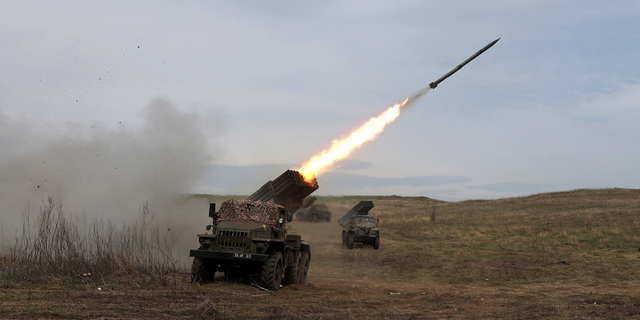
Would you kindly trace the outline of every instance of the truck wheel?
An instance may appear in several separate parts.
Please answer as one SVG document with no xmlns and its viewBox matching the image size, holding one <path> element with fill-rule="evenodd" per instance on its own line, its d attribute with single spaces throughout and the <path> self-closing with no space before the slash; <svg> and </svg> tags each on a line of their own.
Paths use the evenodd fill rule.
<svg viewBox="0 0 640 320">
<path fill-rule="evenodd" d="M 282 254 L 278 251 L 274 251 L 276 252 L 271 253 L 269 258 L 267 262 L 263 265 L 261 275 L 261 281 L 264 287 L 270 290 L 274 291 L 279 289 L 283 279 L 284 271 L 284 267 L 283 263 Z"/>
<path fill-rule="evenodd" d="M 298 268 L 298 280 L 300 284 L 306 284 L 309 266 L 310 262 L 309 253 L 307 252 L 302 252 L 299 263 Z"/>
<path fill-rule="evenodd" d="M 348 249 L 353 249 L 354 245 L 354 242 L 353 235 L 349 233 L 347 233 L 346 238 L 346 245 Z"/>
<path fill-rule="evenodd" d="M 194 258 L 193 261 L 191 271 L 191 282 L 195 284 L 205 283 L 210 282 L 215 274 L 215 270 L 209 270 L 207 261 L 203 259 L 198 258 Z"/>
<path fill-rule="evenodd" d="M 297 250 L 294 254 L 294 261 L 292 265 L 285 268 L 285 283 L 288 284 L 295 284 L 299 283 L 299 277 L 298 279 L 300 261 L 301 257 L 301 253 Z"/>
<path fill-rule="evenodd" d="M 378 250 L 380 246 L 380 237 L 378 236 L 375 240 L 373 244 L 373 248 L 376 250 Z"/>
</svg>

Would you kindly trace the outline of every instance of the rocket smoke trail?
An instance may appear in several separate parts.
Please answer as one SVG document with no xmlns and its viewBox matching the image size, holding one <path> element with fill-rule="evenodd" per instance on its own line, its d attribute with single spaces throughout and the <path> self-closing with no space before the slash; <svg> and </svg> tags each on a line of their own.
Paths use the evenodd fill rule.
<svg viewBox="0 0 640 320">
<path fill-rule="evenodd" d="M 364 143 L 373 139 L 385 129 L 386 125 L 394 121 L 400 115 L 401 109 L 413 103 L 423 96 L 431 90 L 436 88 L 438 84 L 459 70 L 468 63 L 497 43 L 501 39 L 497 39 L 487 45 L 446 74 L 402 102 L 393 106 L 376 117 L 372 118 L 359 128 L 354 131 L 346 138 L 339 140 L 334 140 L 331 147 L 312 157 L 308 162 L 304 163 L 298 171 L 304 176 L 307 181 L 315 180 L 315 176 L 324 172 L 331 170 L 336 161 L 346 158 L 356 149 Z"/>
<path fill-rule="evenodd" d="M 413 103 L 423 96 L 431 90 L 431 87 L 425 87 L 412 96 L 410 96 L 407 100 L 405 107 Z"/>
</svg>

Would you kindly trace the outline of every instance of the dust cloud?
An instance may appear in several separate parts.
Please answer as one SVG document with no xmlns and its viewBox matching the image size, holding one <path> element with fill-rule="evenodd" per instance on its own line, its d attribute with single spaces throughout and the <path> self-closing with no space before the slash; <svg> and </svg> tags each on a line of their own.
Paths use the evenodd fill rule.
<svg viewBox="0 0 640 320">
<path fill-rule="evenodd" d="M 199 176 L 207 169 L 213 153 L 213 140 L 203 132 L 200 114 L 182 111 L 166 100 L 156 98 L 145 107 L 140 126 L 127 125 L 125 119 L 113 127 L 97 124 L 86 126 L 71 123 L 61 127 L 52 128 L 24 120 L 11 119 L 0 111 L 0 219 L 1 233 L 0 252 L 10 246 L 11 240 L 22 227 L 22 219 L 28 208 L 38 208 L 48 196 L 63 204 L 66 214 L 82 214 L 116 222 L 124 222 L 137 218 L 144 203 L 149 203 L 155 214 L 155 223 L 168 232 L 173 232 L 172 238 L 179 239 L 181 251 L 185 251 L 188 244 L 183 244 L 182 237 L 196 244 L 194 226 L 203 226 L 207 221 L 207 204 L 204 198 L 194 199 L 186 196 Z"/>
</svg>

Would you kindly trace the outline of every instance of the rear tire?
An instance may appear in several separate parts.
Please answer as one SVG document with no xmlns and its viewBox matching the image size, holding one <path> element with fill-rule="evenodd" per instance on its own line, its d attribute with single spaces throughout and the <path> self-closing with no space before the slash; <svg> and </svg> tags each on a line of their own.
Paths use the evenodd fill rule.
<svg viewBox="0 0 640 320">
<path fill-rule="evenodd" d="M 278 251 L 274 251 L 276 252 L 271 253 L 268 261 L 263 265 L 261 275 L 261 282 L 265 288 L 274 291 L 280 289 L 282 282 L 284 274 L 284 267 L 283 263 L 282 254 Z"/>
<path fill-rule="evenodd" d="M 298 250 L 294 254 L 294 261 L 292 265 L 285 268 L 285 284 L 298 284 L 299 282 L 299 268 L 301 256 L 301 254 Z"/>
<path fill-rule="evenodd" d="M 305 251 L 301 253 L 301 255 L 298 267 L 298 283 L 301 284 L 306 284 L 308 272 L 309 267 L 310 263 L 309 253 Z"/>
</svg>

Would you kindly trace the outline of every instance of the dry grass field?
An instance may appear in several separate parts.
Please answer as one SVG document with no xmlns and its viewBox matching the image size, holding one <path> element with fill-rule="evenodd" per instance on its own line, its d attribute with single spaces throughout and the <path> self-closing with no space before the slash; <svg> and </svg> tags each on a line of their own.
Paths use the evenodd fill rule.
<svg viewBox="0 0 640 320">
<path fill-rule="evenodd" d="M 640 319 L 640 251 L 640 189 L 602 189 L 569 191 L 506 199 L 446 202 L 425 198 L 391 197 L 320 197 L 318 202 L 327 204 L 334 214 L 330 223 L 292 222 L 290 227 L 311 244 L 312 258 L 308 284 L 287 286 L 276 292 L 261 291 L 247 284 L 218 282 L 198 286 L 188 283 L 189 274 L 181 271 L 168 274 L 161 279 L 138 272 L 117 272 L 106 275 L 15 273 L 15 262 L 5 259 L 0 262 L 0 318 L 31 319 L 108 319 L 129 318 L 152 319 L 503 319 Z M 380 250 L 365 247 L 349 250 L 341 245 L 341 228 L 335 221 L 361 200 L 372 200 L 376 207 L 369 213 L 379 218 L 382 238 Z"/>
</svg>

